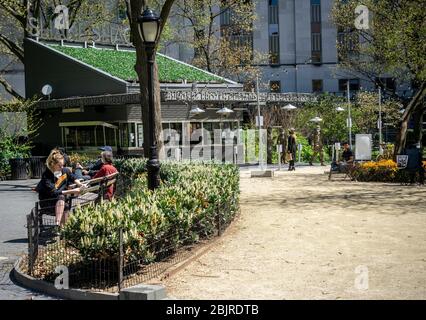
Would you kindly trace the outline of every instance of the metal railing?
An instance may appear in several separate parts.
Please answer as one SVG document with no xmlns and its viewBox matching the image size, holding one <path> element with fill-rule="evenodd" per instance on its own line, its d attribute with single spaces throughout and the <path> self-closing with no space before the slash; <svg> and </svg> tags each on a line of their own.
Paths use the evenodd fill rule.
<svg viewBox="0 0 426 320">
<path fill-rule="evenodd" d="M 195 253 L 195 248 L 222 234 L 236 216 L 238 205 L 238 198 L 234 197 L 227 204 L 218 204 L 213 215 L 196 222 L 186 229 L 177 224 L 170 227 L 165 235 L 159 238 L 152 236 L 146 239 L 146 251 L 150 254 L 143 256 L 133 256 L 128 254 L 129 248 L 123 239 L 123 229 L 118 229 L 107 234 L 98 234 L 102 238 L 116 236 L 119 240 L 116 248 L 112 250 L 113 254 L 102 257 L 88 257 L 72 246 L 74 239 L 69 239 L 57 232 L 54 213 L 55 205 L 46 206 L 38 202 L 27 217 L 28 245 L 28 254 L 22 259 L 20 269 L 33 277 L 54 283 L 61 272 L 66 269 L 69 287 L 74 288 L 115 293 L 122 289 L 160 277 L 173 266 L 180 262 L 189 258 Z M 83 205 L 97 202 L 97 197 L 90 200 L 80 197 L 70 197 L 67 201 L 70 214 L 77 208 Z M 119 184 L 121 179 L 117 179 Z"/>
</svg>

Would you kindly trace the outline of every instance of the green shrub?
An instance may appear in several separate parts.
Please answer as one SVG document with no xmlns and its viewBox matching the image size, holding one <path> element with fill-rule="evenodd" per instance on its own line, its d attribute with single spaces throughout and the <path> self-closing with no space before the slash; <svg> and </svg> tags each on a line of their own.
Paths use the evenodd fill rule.
<svg viewBox="0 0 426 320">
<path fill-rule="evenodd" d="M 67 245 L 77 249 L 85 259 L 113 257 L 117 255 L 119 248 L 119 240 L 118 229 L 123 229 L 125 260 L 144 259 L 147 263 L 156 260 L 156 252 L 163 250 L 173 250 L 181 245 L 195 242 L 202 238 L 211 236 L 215 231 L 219 212 L 223 223 L 230 221 L 238 211 L 239 185 L 239 172 L 237 167 L 230 164 L 225 165 L 212 163 L 172 163 L 166 162 L 162 164 L 160 173 L 162 182 L 160 187 L 154 192 L 148 190 L 146 180 L 145 167 L 146 161 L 142 159 L 117 160 L 116 164 L 125 179 L 134 178 L 131 190 L 121 199 L 103 203 L 78 209 L 70 217 L 62 232 L 62 236 L 66 239 Z"/>
</svg>

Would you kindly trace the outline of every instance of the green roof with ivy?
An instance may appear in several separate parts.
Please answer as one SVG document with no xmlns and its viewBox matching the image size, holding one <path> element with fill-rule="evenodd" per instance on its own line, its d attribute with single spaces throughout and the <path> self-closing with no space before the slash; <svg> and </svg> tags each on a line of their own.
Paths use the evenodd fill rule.
<svg viewBox="0 0 426 320">
<path fill-rule="evenodd" d="M 136 52 L 128 50 L 116 50 L 108 49 L 75 47 L 55 45 L 49 45 L 49 47 L 91 66 L 123 80 L 132 82 L 137 80 L 137 75 L 134 69 L 136 58 Z M 190 82 L 196 81 L 203 83 L 211 82 L 218 83 L 228 82 L 227 80 L 203 70 L 190 65 L 171 58 L 161 54 L 157 54 L 156 60 L 158 65 L 160 83 L 179 83 L 183 80 Z"/>
</svg>

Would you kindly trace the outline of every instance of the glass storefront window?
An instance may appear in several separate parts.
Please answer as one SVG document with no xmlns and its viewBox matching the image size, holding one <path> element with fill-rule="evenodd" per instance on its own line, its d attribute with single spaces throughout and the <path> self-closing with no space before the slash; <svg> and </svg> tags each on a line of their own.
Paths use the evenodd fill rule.
<svg viewBox="0 0 426 320">
<path fill-rule="evenodd" d="M 209 123 L 205 122 L 204 124 L 203 122 L 204 136 L 203 140 L 205 145 L 209 145 L 212 144 L 213 138 L 214 137 L 213 132 L 213 127 L 212 123 Z"/>
<path fill-rule="evenodd" d="M 116 139 L 116 130 L 112 128 L 106 127 L 105 128 L 105 145 L 110 146 L 116 147 L 117 146 Z"/>
<path fill-rule="evenodd" d="M 129 147 L 136 147 L 136 124 L 134 123 L 130 123 L 129 126 Z"/>
<path fill-rule="evenodd" d="M 78 126 L 80 125 L 70 126 L 63 126 L 62 132 L 64 141 L 65 147 L 69 150 L 81 151 L 82 150 L 86 151 L 97 147 L 102 146 L 108 145 L 114 148 L 117 147 L 118 141 L 118 135 L 117 128 L 109 125 L 107 126 L 95 124 L 93 125 L 86 125 Z"/>
<path fill-rule="evenodd" d="M 95 127 L 96 137 L 96 146 L 104 146 L 104 142 L 103 127 L 101 126 L 97 126 Z"/>
<path fill-rule="evenodd" d="M 143 140 L 144 142 L 143 135 L 143 125 L 141 124 L 137 124 L 137 131 L 138 139 L 138 143 L 137 147 L 142 148 L 143 148 Z"/>
<path fill-rule="evenodd" d="M 136 136 L 135 123 L 121 123 L 119 124 L 120 138 L 120 146 L 125 148 L 132 147 L 136 147 Z"/>
<path fill-rule="evenodd" d="M 179 144 L 182 144 L 182 123 L 170 123 L 170 129 L 176 131 L 176 135 L 174 141 L 179 141 Z"/>
</svg>

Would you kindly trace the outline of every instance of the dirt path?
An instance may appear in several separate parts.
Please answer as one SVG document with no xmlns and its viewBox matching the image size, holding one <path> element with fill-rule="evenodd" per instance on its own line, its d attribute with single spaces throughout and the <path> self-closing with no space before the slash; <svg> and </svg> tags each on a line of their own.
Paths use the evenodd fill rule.
<svg viewBox="0 0 426 320">
<path fill-rule="evenodd" d="M 210 251 L 165 282 L 169 296 L 182 299 L 426 299 L 426 187 L 404 187 L 397 185 L 337 181 L 329 182 L 320 167 L 300 169 L 294 173 L 282 172 L 273 179 L 250 179 L 246 171 L 241 178 L 241 216 Z"/>
</svg>

